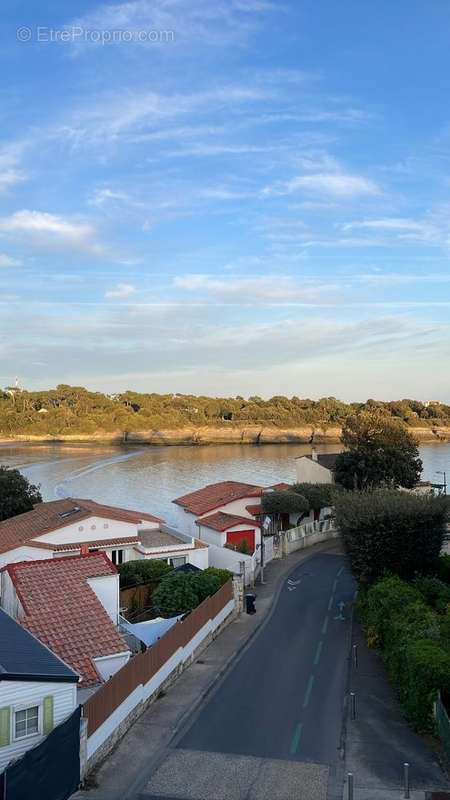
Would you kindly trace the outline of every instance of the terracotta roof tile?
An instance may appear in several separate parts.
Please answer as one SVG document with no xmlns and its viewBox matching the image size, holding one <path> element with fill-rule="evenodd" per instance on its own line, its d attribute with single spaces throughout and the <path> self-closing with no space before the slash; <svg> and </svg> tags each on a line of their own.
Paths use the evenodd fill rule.
<svg viewBox="0 0 450 800">
<path fill-rule="evenodd" d="M 253 519 L 247 518 L 237 515 L 230 514 L 223 512 L 219 512 L 196 520 L 197 525 L 203 525 L 216 531 L 223 532 L 237 525 L 244 524 L 250 527 L 260 527 L 260 523 Z"/>
<path fill-rule="evenodd" d="M 19 621 L 80 675 L 84 686 L 98 684 L 102 680 L 95 667 L 94 658 L 128 651 L 128 646 L 117 630 L 105 609 L 88 583 L 87 579 L 118 573 L 104 552 L 84 556 L 65 557 L 10 564 L 3 569 L 10 575 L 23 609 Z"/>
<path fill-rule="evenodd" d="M 125 522 L 137 523 L 144 522 L 162 522 L 159 518 L 147 513 L 103 505 L 89 499 L 67 498 L 59 500 L 37 504 L 32 510 L 0 522 L 0 552 L 5 552 L 29 542 L 39 536 L 59 529 L 74 522 L 81 521 L 93 516 Z"/>
<path fill-rule="evenodd" d="M 260 496 L 263 487 L 256 485 L 233 481 L 225 481 L 214 484 L 211 484 L 201 489 L 182 496 L 174 500 L 173 502 L 183 507 L 188 511 L 194 514 L 199 515 L 206 513 L 235 500 L 241 499 L 245 497 Z"/>
</svg>

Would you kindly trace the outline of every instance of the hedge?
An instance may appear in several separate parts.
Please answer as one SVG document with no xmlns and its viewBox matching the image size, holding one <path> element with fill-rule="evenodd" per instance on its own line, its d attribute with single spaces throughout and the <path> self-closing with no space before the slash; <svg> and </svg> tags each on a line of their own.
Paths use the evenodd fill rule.
<svg viewBox="0 0 450 800">
<path fill-rule="evenodd" d="M 173 571 L 173 567 L 166 562 L 161 560 L 154 559 L 148 560 L 146 558 L 127 562 L 119 566 L 118 569 L 120 576 L 120 588 L 126 588 L 158 581 L 164 576 Z"/>
<path fill-rule="evenodd" d="M 263 511 L 268 514 L 283 513 L 307 513 L 310 509 L 308 501 L 303 495 L 291 490 L 278 491 L 264 492 L 261 499 Z"/>
<path fill-rule="evenodd" d="M 345 492 L 335 495 L 335 509 L 337 525 L 341 532 L 343 544 L 349 558 L 354 576 L 361 585 L 369 585 L 384 575 L 387 569 L 405 579 L 413 578 L 417 574 L 434 574 L 438 567 L 440 553 L 446 529 L 447 505 L 442 498 L 423 496 L 395 490 L 377 490 L 364 492 Z"/>
<path fill-rule="evenodd" d="M 292 486 L 292 490 L 306 498 L 311 509 L 318 511 L 323 508 L 333 506 L 334 502 L 334 495 L 342 488 L 334 484 L 319 484 L 297 483 Z"/>
<path fill-rule="evenodd" d="M 396 688 L 404 713 L 417 730 L 425 732 L 433 729 L 432 707 L 438 690 L 450 689 L 450 641 L 446 635 L 450 628 L 450 611 L 440 614 L 426 603 L 424 594 L 420 589 L 420 580 L 410 585 L 394 575 L 378 581 L 366 592 L 361 595 L 359 608 L 365 624 L 369 643 L 380 647 L 390 678 Z"/>
</svg>

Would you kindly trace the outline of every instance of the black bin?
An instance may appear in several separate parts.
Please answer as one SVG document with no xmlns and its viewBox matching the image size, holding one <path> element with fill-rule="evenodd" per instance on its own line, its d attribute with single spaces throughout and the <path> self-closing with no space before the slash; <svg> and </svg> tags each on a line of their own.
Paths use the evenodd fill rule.
<svg viewBox="0 0 450 800">
<path fill-rule="evenodd" d="M 248 614 L 252 614 L 256 613 L 255 605 L 256 595 L 252 593 L 247 593 L 245 596 L 246 613 Z"/>
</svg>

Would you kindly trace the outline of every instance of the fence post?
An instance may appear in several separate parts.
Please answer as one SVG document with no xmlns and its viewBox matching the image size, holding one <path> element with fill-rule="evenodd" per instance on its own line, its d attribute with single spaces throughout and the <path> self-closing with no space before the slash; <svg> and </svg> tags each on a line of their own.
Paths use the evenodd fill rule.
<svg viewBox="0 0 450 800">
<path fill-rule="evenodd" d="M 356 719 L 356 696 L 354 692 L 351 692 L 350 695 L 351 716 L 351 719 L 354 720 Z"/>
<path fill-rule="evenodd" d="M 356 669 L 358 668 L 358 645 L 354 644 L 352 648 L 353 667 Z"/>
<path fill-rule="evenodd" d="M 354 800 L 354 778 L 353 773 L 349 772 L 347 776 L 348 782 L 348 800 Z"/>
<path fill-rule="evenodd" d="M 410 796 L 410 783 L 409 768 L 410 766 L 408 762 L 404 762 L 404 799 L 409 800 Z"/>
</svg>

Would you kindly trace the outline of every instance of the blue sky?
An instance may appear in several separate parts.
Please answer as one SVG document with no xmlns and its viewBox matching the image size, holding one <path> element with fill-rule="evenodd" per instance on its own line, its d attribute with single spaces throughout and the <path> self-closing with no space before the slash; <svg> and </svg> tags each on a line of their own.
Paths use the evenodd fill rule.
<svg viewBox="0 0 450 800">
<path fill-rule="evenodd" d="M 345 399 L 413 397 L 449 401 L 450 309 L 450 8 L 447 0 L 381 0 L 375 4 L 351 0 L 135 0 L 125 3 L 43 0 L 33 3 L 4 0 L 0 44 L 0 386 L 18 378 L 28 388 L 44 388 L 64 382 L 102 390 L 174 391 L 213 394 L 335 396 Z"/>
</svg>

